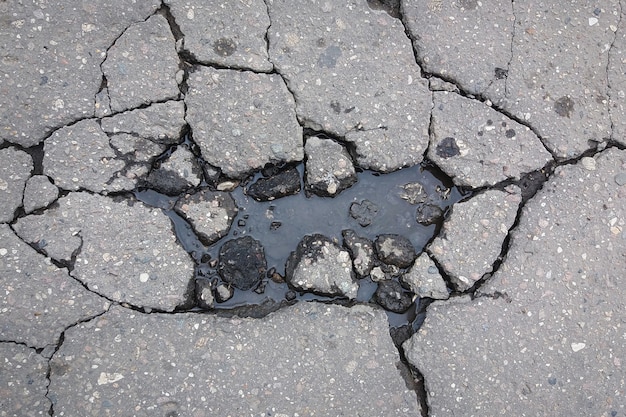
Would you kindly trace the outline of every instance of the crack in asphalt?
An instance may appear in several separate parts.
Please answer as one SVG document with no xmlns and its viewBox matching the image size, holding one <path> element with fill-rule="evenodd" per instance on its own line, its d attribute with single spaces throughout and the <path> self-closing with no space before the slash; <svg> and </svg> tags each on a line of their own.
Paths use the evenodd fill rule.
<svg viewBox="0 0 626 417">
<path fill-rule="evenodd" d="M 609 49 L 607 53 L 606 78 L 607 87 L 608 105 L 607 103 L 608 109 L 609 118 L 611 125 L 611 129 L 610 140 L 615 140 L 615 118 L 613 110 L 612 102 L 613 96 L 612 98 L 613 88 L 611 82 L 610 71 L 613 59 L 613 55 L 614 46 L 617 40 L 618 34 L 624 30 L 621 26 L 623 18 L 623 10 L 624 8 L 622 4 L 623 0 L 619 0 L 618 4 L 619 6 L 619 17 L 614 34 L 613 38 L 610 44 Z"/>
<path fill-rule="evenodd" d="M 511 7 L 513 16 L 512 29 L 511 37 L 510 50 L 511 55 L 509 60 L 507 64 L 507 72 L 505 76 L 505 97 L 507 97 L 509 93 L 508 88 L 508 76 L 514 56 L 514 44 L 516 35 L 517 19 L 515 4 L 515 0 L 511 0 Z"/>
<path fill-rule="evenodd" d="M 584 157 L 597 155 L 613 147 L 624 148 L 616 143 L 610 143 L 603 149 L 590 149 L 575 157 L 567 160 L 557 160 L 555 153 L 546 146 L 546 142 L 530 123 L 493 104 L 482 95 L 475 96 L 462 89 L 453 78 L 436 76 L 454 85 L 459 91 L 459 95 L 481 102 L 507 117 L 529 128 L 539 139 L 544 147 L 552 156 L 554 160 L 545 165 L 540 171 L 545 172 L 545 177 L 529 196 L 520 203 L 514 222 L 503 241 L 500 254 L 492 266 L 492 271 L 486 274 L 471 288 L 463 293 L 478 298 L 482 297 L 501 298 L 510 303 L 511 298 L 509 294 L 496 292 L 475 294 L 477 290 L 497 272 L 506 258 L 510 249 L 512 233 L 516 230 L 523 216 L 526 204 L 542 189 L 544 184 L 549 181 L 557 167 L 578 163 Z M 54 415 L 54 400 L 49 396 L 52 357 L 57 353 L 65 341 L 65 333 L 72 328 L 95 319 L 107 313 L 114 304 L 145 314 L 157 313 L 166 314 L 177 314 L 189 312 L 188 309 L 169 312 L 152 309 L 148 311 L 143 307 L 114 301 L 91 289 L 79 279 L 72 275 L 73 265 L 82 247 L 82 236 L 81 245 L 72 255 L 69 265 L 61 266 L 67 269 L 67 274 L 82 285 L 86 290 L 108 301 L 109 305 L 103 312 L 68 325 L 62 332 L 53 353 L 48 359 L 48 369 L 46 377 L 48 384 L 45 397 L 50 401 L 50 416 Z M 163 3 L 160 8 L 144 20 L 145 22 L 156 13 L 162 13 L 167 19 L 170 25 L 170 29 L 177 42 L 181 40 L 181 48 L 177 52 L 185 75 L 183 79 L 185 83 L 189 74 L 189 67 L 197 65 L 229 70 L 248 71 L 263 74 L 267 73 L 244 68 L 222 67 L 218 65 L 200 62 L 188 51 L 184 50 L 184 36 L 177 25 L 169 7 Z M 265 38 L 267 47 L 268 59 L 274 68 L 269 73 L 280 76 L 294 99 L 297 118 L 302 127 L 334 137 L 331 133 L 313 129 L 311 125 L 317 123 L 306 119 L 297 112 L 298 95 L 291 89 L 289 79 L 277 69 L 271 59 L 269 31 L 272 25 L 270 10 L 267 0 L 264 0 L 270 23 L 266 29 Z M 618 35 L 622 31 L 623 7 L 620 0 L 618 24 L 608 51 L 608 58 L 606 68 L 606 82 L 609 99 L 608 109 L 611 123 L 611 140 L 614 140 L 614 116 L 610 104 L 612 89 L 609 72 L 613 56 L 612 52 Z M 410 368 L 415 377 L 422 379 L 422 388 L 416 391 L 423 416 L 429 416 L 428 399 L 424 386 L 425 382 L 423 376 L 419 370 L 411 366 L 404 356 L 401 347 L 398 347 L 402 362 Z M 423 71 L 414 39 L 407 27 L 403 8 L 401 3 L 399 19 L 404 27 L 406 36 L 412 44 L 414 57 L 423 79 L 428 79 L 435 75 Z M 102 67 L 108 56 L 109 51 L 128 29 L 139 22 L 133 22 L 125 28 L 106 50 L 99 66 L 102 74 L 102 83 L 96 95 L 105 89 L 109 96 L 107 80 Z M 104 117 L 92 116 L 80 118 L 51 130 L 38 146 L 60 129 L 72 126 L 81 121 L 91 119 L 100 120 Z M 507 65 L 509 72 L 513 58 L 517 18 L 515 11 L 515 1 L 511 0 L 513 12 L 513 30 L 511 40 L 511 56 Z M 17 216 L 10 226 L 14 234 L 22 241 L 47 258 L 53 260 L 39 247 L 23 240 L 15 231 L 12 226 L 19 216 Z M 144 109 L 154 104 L 172 101 L 168 99 L 144 104 L 135 108 L 108 114 L 107 117 L 133 110 Z M 518 181 L 507 180 L 484 189 L 498 189 L 510 184 L 520 184 L 523 178 Z M 36 351 L 44 348 L 36 348 L 21 342 L 7 340 L 0 343 L 12 343 L 25 346 Z M 445 272 L 434 257 L 430 256 L 442 275 L 449 282 Z M 431 105 L 429 132 L 432 132 L 432 113 L 434 104 L 433 93 L 431 93 Z M 125 193 L 110 193 L 109 198 L 122 195 L 126 198 L 131 198 Z M 508 96 L 508 78 L 505 78 L 505 96 Z M 470 199 L 479 194 L 483 189 L 473 189 L 474 193 Z M 183 83 L 179 83 L 182 97 L 185 93 Z M 425 159 L 430 145 L 430 139 L 424 153 Z M 21 149 L 18 145 L 6 142 L 11 146 Z M 202 314 L 218 314 L 218 312 L 202 312 Z M 187 108 L 184 99 L 177 99 L 185 103 L 185 116 Z M 88 190 L 77 190 L 97 194 Z M 62 190 L 67 194 L 69 190 Z"/>
</svg>

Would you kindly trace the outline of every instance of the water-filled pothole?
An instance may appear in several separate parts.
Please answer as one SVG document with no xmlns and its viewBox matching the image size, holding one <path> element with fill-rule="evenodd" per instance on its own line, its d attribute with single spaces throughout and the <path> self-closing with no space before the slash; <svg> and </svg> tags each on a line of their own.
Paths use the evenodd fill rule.
<svg viewBox="0 0 626 417">
<path fill-rule="evenodd" d="M 263 202 L 256 201 L 246 194 L 246 187 L 240 186 L 231 192 L 238 208 L 238 212 L 227 235 L 208 248 L 200 241 L 190 224 L 172 209 L 179 197 L 170 197 L 151 190 L 140 190 L 135 193 L 138 199 L 149 205 L 162 208 L 172 221 L 179 241 L 196 262 L 195 280 L 215 288 L 224 282 L 218 272 L 219 251 L 225 243 L 232 239 L 250 236 L 260 242 L 264 249 L 268 272 L 257 287 L 245 291 L 228 286 L 233 295 L 226 301 L 213 303 L 214 310 L 227 310 L 248 309 L 247 315 L 263 314 L 262 312 L 250 313 L 251 306 L 259 306 L 260 311 L 270 311 L 277 308 L 282 304 L 299 300 L 312 300 L 349 303 L 346 299 L 298 291 L 279 279 L 285 276 L 285 262 L 306 235 L 321 234 L 342 245 L 342 231 L 348 229 L 355 230 L 356 234 L 374 241 L 381 234 L 395 234 L 407 237 L 419 254 L 437 232 L 442 220 L 430 225 L 419 224 L 416 217 L 417 206 L 410 196 L 411 192 L 405 185 L 419 183 L 429 204 L 440 207 L 443 212 L 464 196 L 447 177 L 427 163 L 386 174 L 381 174 L 370 171 L 359 172 L 357 182 L 349 188 L 332 198 L 313 195 L 307 196 L 303 190 L 297 194 Z M 417 298 L 409 309 L 401 314 L 388 311 L 390 327 L 398 327 L 415 321 L 421 302 Z M 361 204 L 368 200 L 377 210 L 369 225 L 363 226 L 351 214 L 350 208 L 354 203 Z M 372 303 L 378 283 L 366 277 L 358 280 L 359 289 L 355 302 Z M 296 166 L 302 182 L 304 175 L 304 164 Z M 247 183 L 251 184 L 263 176 L 259 173 Z"/>
</svg>

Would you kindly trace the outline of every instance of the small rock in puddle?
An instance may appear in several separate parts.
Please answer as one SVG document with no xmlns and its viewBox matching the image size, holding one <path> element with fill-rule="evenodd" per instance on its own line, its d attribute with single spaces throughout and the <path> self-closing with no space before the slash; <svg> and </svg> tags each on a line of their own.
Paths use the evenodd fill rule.
<svg viewBox="0 0 626 417">
<path fill-rule="evenodd" d="M 414 205 L 426 202 L 428 199 L 428 194 L 426 193 L 422 184 L 418 182 L 411 182 L 413 183 L 408 183 L 400 187 L 404 190 L 400 193 L 400 197 L 405 200 Z"/>
<path fill-rule="evenodd" d="M 224 281 L 242 290 L 248 290 L 256 286 L 264 276 L 267 270 L 267 265 L 263 248 L 259 241 L 248 236 L 227 241 L 220 250 L 218 267 L 220 275 Z"/>
<path fill-rule="evenodd" d="M 375 300 L 384 308 L 395 313 L 403 313 L 407 311 L 413 302 L 412 296 L 404 290 L 399 282 L 392 280 L 387 280 L 379 282 L 378 287 L 375 293 Z"/>
<path fill-rule="evenodd" d="M 355 202 L 351 204 L 350 209 L 350 216 L 356 220 L 362 227 L 366 227 L 370 225 L 373 221 L 377 214 L 379 210 L 378 206 L 372 202 L 368 200 L 363 200 L 361 203 Z"/>
<path fill-rule="evenodd" d="M 357 296 L 358 286 L 354 278 L 354 273 L 352 268 L 350 254 L 333 242 L 327 237 L 319 234 L 304 236 L 297 248 L 289 257 L 286 264 L 286 279 L 294 287 L 303 291 L 310 291 L 320 294 L 331 296 L 344 296 L 353 300 Z"/>
<path fill-rule="evenodd" d="M 215 298 L 213 294 L 213 286 L 210 280 L 204 279 L 196 279 L 195 283 L 196 299 L 199 307 L 205 309 L 213 309 L 215 302 Z"/>
<path fill-rule="evenodd" d="M 359 278 L 362 278 L 370 274 L 374 265 L 375 258 L 374 253 L 374 246 L 371 240 L 357 235 L 353 230 L 342 230 L 343 241 L 343 245 L 347 248 L 350 253 L 352 258 L 353 268 Z"/>
<path fill-rule="evenodd" d="M 426 226 L 431 225 L 437 223 L 442 219 L 444 212 L 439 206 L 432 204 L 425 203 L 418 206 L 416 210 L 416 221 L 421 224 Z"/>
<path fill-rule="evenodd" d="M 380 266 L 377 266 L 371 269 L 370 278 L 373 282 L 380 282 L 388 280 L 392 279 L 391 278 Z"/>
<path fill-rule="evenodd" d="M 234 294 L 234 290 L 231 286 L 223 284 L 219 284 L 221 285 L 218 285 L 215 292 L 216 300 L 220 303 L 226 302 L 232 298 Z"/>
<path fill-rule="evenodd" d="M 301 189 L 301 185 L 299 173 L 295 167 L 293 167 L 266 178 L 260 178 L 246 189 L 246 194 L 248 195 L 257 201 L 270 201 L 279 198 L 299 193 Z"/>
<path fill-rule="evenodd" d="M 408 268 L 414 262 L 416 255 L 416 251 L 410 240 L 403 236 L 391 234 L 382 234 L 384 235 L 379 235 L 375 242 L 376 252 L 381 261 L 389 265 L 394 265 L 400 268 Z"/>
</svg>

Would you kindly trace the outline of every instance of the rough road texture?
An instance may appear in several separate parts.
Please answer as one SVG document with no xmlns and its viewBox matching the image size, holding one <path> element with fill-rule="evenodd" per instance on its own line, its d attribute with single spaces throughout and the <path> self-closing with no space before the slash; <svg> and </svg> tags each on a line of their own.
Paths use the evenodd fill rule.
<svg viewBox="0 0 626 417">
<path fill-rule="evenodd" d="M 140 415 L 367 416 L 626 416 L 625 329 L 626 212 L 626 0 L 571 1 L 489 0 L 212 1 L 190 0 L 85 2 L 0 0 L 0 416 Z M 232 257 L 234 275 L 225 280 L 219 275 L 219 253 L 227 241 L 246 236 L 265 242 Z M 415 247 L 402 262 L 391 261 L 375 244 L 383 234 L 395 234 Z M 314 167 L 322 168 L 321 188 L 335 192 L 306 197 Z M 336 236 L 315 235 L 318 245 L 296 245 L 325 225 L 338 224 Z M 333 144 L 317 155 L 303 145 L 314 136 Z M 270 179 L 269 193 L 256 201 L 245 192 Z M 422 169 L 438 179 L 437 185 L 412 177 Z M 232 283 L 252 270 L 252 283 L 236 289 Z M 290 172 L 288 188 L 274 182 L 280 172 Z M 295 206 L 295 225 L 278 217 Z M 378 304 L 404 314 L 384 313 Z M 276 264 L 276 249 L 286 253 Z"/>
<path fill-rule="evenodd" d="M 144 315 L 118 308 L 90 322 L 79 325 L 66 333 L 67 342 L 51 362 L 51 388 L 49 396 L 55 401 L 55 410 L 61 415 L 74 414 L 86 416 L 108 413 L 120 415 L 132 409 L 136 416 L 167 415 L 290 415 L 313 416 L 323 410 L 324 415 L 361 414 L 380 417 L 417 415 L 415 394 L 408 390 L 401 379 L 392 377 L 400 359 L 388 336 L 386 319 L 382 311 L 363 306 L 351 308 L 313 303 L 303 303 L 273 314 L 260 321 L 249 319 L 230 319 L 194 314 L 166 315 Z M 77 403 L 71 400 L 75 395 L 86 400 Z"/>
<path fill-rule="evenodd" d="M 482 287 L 478 299 L 459 299 L 453 303 L 436 303 L 430 308 L 424 325 L 404 347 L 408 360 L 424 372 L 432 416 L 463 415 L 496 415 L 516 410 L 521 415 L 624 415 L 625 388 L 623 354 L 626 349 L 623 314 L 626 295 L 620 272 L 626 268 L 626 240 L 623 232 L 626 220 L 626 189 L 616 183 L 615 177 L 626 168 L 626 151 L 609 150 L 596 158 L 596 169 L 589 170 L 578 164 L 560 168 L 535 199 L 527 204 L 523 211 L 519 228 L 514 232 L 507 260 L 496 274 Z M 455 345 L 449 346 L 444 340 L 454 341 Z M 532 413 L 526 407 L 530 402 Z"/>
</svg>

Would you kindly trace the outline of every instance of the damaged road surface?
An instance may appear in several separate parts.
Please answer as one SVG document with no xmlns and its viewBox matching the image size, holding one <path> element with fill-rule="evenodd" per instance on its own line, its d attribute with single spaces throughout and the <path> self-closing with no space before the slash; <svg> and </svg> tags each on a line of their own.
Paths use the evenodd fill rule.
<svg viewBox="0 0 626 417">
<path fill-rule="evenodd" d="M 271 416 L 589 415 L 626 417 L 626 283 L 626 139 L 625 1 L 557 2 L 358 0 L 345 3 L 247 0 L 236 2 L 115 0 L 107 4 L 25 3 L 0 0 L 0 406 L 0 415 Z"/>
</svg>

